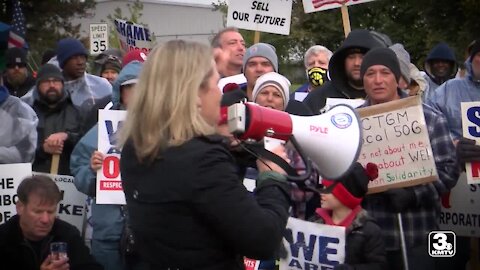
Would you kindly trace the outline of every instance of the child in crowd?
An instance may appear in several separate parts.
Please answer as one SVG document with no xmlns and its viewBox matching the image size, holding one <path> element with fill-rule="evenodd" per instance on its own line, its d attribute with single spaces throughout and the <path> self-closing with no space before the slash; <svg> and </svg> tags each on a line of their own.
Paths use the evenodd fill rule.
<svg viewBox="0 0 480 270">
<path fill-rule="evenodd" d="M 378 169 L 376 165 L 372 163 L 368 163 L 365 169 L 361 164 L 356 162 L 350 174 L 337 181 L 323 180 L 324 189 L 321 193 L 321 208 L 317 208 L 315 212 L 314 222 L 331 225 L 342 226 L 346 228 L 346 232 L 345 263 L 335 266 L 334 270 L 359 270 L 366 269 L 370 270 L 386 268 L 386 254 L 380 228 L 360 205 L 364 196 L 368 190 L 368 182 L 378 177 Z"/>
</svg>

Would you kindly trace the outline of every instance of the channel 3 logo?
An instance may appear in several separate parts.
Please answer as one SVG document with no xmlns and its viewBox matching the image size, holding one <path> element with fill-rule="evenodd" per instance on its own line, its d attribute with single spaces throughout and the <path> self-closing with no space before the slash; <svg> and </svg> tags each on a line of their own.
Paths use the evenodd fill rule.
<svg viewBox="0 0 480 270">
<path fill-rule="evenodd" d="M 432 257 L 453 257 L 456 252 L 456 234 L 452 231 L 431 231 L 428 236 L 429 254 Z"/>
</svg>

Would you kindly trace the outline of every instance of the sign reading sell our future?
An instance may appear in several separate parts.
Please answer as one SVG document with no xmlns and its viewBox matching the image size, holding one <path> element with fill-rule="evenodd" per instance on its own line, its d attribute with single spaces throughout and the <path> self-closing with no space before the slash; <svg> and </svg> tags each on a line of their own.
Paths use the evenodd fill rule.
<svg viewBox="0 0 480 270">
<path fill-rule="evenodd" d="M 126 204 L 125 196 L 123 191 L 120 172 L 120 155 L 121 151 L 117 147 L 119 131 L 126 117 L 126 111 L 114 110 L 99 110 L 98 133 L 98 150 L 104 154 L 104 158 L 102 168 L 97 171 L 96 194 L 96 204 Z"/>
<path fill-rule="evenodd" d="M 149 29 L 145 26 L 138 24 L 133 23 L 128 21 L 119 19 L 114 19 L 115 26 L 119 39 L 122 50 L 127 52 L 132 50 L 139 49 L 144 52 L 148 52 L 152 49 L 154 45 L 151 38 L 151 33 Z"/>
<path fill-rule="evenodd" d="M 285 35 L 289 35 L 290 31 L 292 4 L 292 0 L 264 0 L 260 1 L 244 0 L 230 0 L 228 5 L 227 26 L 256 31 L 280 34 Z"/>
<path fill-rule="evenodd" d="M 357 110 L 361 118 L 363 130 L 363 146 L 358 161 L 365 166 L 369 161 L 377 164 L 380 176 L 369 184 L 369 193 L 381 192 L 393 188 L 412 186 L 434 181 L 437 179 L 437 174 L 423 111 L 421 99 L 417 96 L 358 109 Z"/>
<path fill-rule="evenodd" d="M 469 139 L 475 140 L 477 145 L 480 144 L 480 102 L 462 102 L 461 105 L 462 118 L 463 136 Z M 465 167 L 467 176 L 468 184 L 480 184 L 480 164 L 479 160 L 474 162 L 466 162 Z"/>
<path fill-rule="evenodd" d="M 305 12 L 305 13 L 309 13 L 313 12 L 326 10 L 330 9 L 339 8 L 343 5 L 349 6 L 352 5 L 364 3 L 373 1 L 375 0 L 303 0 L 303 4 Z"/>
<path fill-rule="evenodd" d="M 345 258 L 345 227 L 320 224 L 301 220 L 294 218 L 289 218 L 282 243 L 288 255 L 280 260 L 280 270 L 327 269 L 332 269 L 336 265 L 343 263 Z"/>
</svg>

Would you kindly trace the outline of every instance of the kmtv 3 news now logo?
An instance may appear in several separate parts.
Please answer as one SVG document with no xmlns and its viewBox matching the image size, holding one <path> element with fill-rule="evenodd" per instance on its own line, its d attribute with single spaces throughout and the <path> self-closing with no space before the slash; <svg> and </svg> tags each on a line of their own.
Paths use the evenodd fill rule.
<svg viewBox="0 0 480 270">
<path fill-rule="evenodd" d="M 433 231 L 428 234 L 429 255 L 432 257 L 453 257 L 456 252 L 456 234 L 452 231 Z"/>
</svg>

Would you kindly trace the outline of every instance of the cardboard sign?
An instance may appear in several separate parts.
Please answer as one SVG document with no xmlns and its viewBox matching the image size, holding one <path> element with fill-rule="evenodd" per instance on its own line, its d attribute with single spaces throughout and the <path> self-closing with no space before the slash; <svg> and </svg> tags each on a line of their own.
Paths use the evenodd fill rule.
<svg viewBox="0 0 480 270">
<path fill-rule="evenodd" d="M 358 161 L 365 166 L 369 161 L 378 165 L 379 177 L 369 183 L 369 193 L 381 192 L 391 188 L 408 187 L 430 182 L 437 180 L 437 173 L 427 129 L 421 99 L 417 96 L 358 109 L 363 129 L 363 146 Z"/>
<path fill-rule="evenodd" d="M 260 1 L 244 0 L 230 0 L 228 5 L 227 26 L 231 27 L 232 26 L 237 28 L 270 33 L 289 35 L 291 22 L 292 0 L 264 0 Z"/>
<path fill-rule="evenodd" d="M 91 24 L 89 25 L 90 33 L 90 54 L 92 55 L 96 55 L 101 53 L 109 48 L 108 23 L 100 23 L 98 24 Z"/>
<path fill-rule="evenodd" d="M 332 269 L 335 265 L 343 263 L 345 258 L 345 228 L 340 226 L 335 226 L 313 223 L 294 218 L 289 218 L 283 241 L 283 244 L 288 254 L 286 258 L 280 260 L 280 270 L 320 269 Z"/>
<path fill-rule="evenodd" d="M 465 173 L 462 173 L 455 187 L 451 191 L 449 195 L 442 197 L 442 206 L 439 225 L 441 230 L 453 230 L 458 236 L 475 237 L 480 237 L 480 184 L 471 185 L 467 183 L 467 177 Z"/>
<path fill-rule="evenodd" d="M 86 213 L 85 210 L 85 206 L 87 197 L 88 196 L 78 191 L 74 184 L 74 177 L 65 175 L 55 175 L 47 174 L 43 173 L 33 172 L 34 175 L 45 175 L 49 177 L 55 181 L 62 193 L 62 199 L 59 203 L 58 210 L 58 218 L 71 224 L 75 226 L 81 233 L 82 231 Z"/>
<path fill-rule="evenodd" d="M 475 140 L 477 145 L 480 144 L 480 102 L 462 102 L 461 105 L 462 119 L 463 137 L 470 139 Z M 468 184 L 480 184 L 480 162 L 479 161 L 475 162 L 470 162 L 465 164 Z"/>
<path fill-rule="evenodd" d="M 339 8 L 343 5 L 349 6 L 352 5 L 364 3 L 373 1 L 375 0 L 303 0 L 303 4 L 305 12 L 306 13 L 321 11 L 330 9 Z"/>
<path fill-rule="evenodd" d="M 125 197 L 122 187 L 120 171 L 120 149 L 117 148 L 117 144 L 119 131 L 126 116 L 126 111 L 112 110 L 99 110 L 98 133 L 98 151 L 102 152 L 105 156 L 102 167 L 101 169 L 97 171 L 96 193 L 96 204 L 126 204 Z"/>
<path fill-rule="evenodd" d="M 138 24 L 119 19 L 115 19 L 115 27 L 120 41 L 121 49 L 126 52 L 137 49 L 143 50 L 141 51 L 145 52 L 149 52 L 154 46 L 153 42 L 152 42 L 150 30 L 145 26 Z"/>
<path fill-rule="evenodd" d="M 17 191 L 18 186 L 23 179 L 32 175 L 32 167 L 30 163 L 19 163 L 17 164 L 4 164 L 0 165 L 0 224 L 2 224 L 12 217 L 16 214 L 16 204 L 18 200 Z"/>
</svg>

